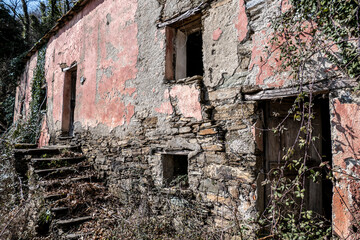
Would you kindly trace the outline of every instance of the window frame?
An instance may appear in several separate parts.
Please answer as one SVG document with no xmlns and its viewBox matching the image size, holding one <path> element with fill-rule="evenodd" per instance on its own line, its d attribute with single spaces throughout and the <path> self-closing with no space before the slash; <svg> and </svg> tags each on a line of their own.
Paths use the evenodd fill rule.
<svg viewBox="0 0 360 240">
<path fill-rule="evenodd" d="M 165 66 L 165 79 L 169 81 L 173 80 L 177 80 L 194 76 L 188 76 L 187 71 L 187 37 L 193 33 L 200 32 L 202 37 L 202 23 L 201 14 L 197 14 L 195 15 L 169 25 L 165 27 L 166 43 Z M 203 68 L 203 57 L 201 64 Z M 203 52 L 202 48 L 200 52 Z"/>
</svg>

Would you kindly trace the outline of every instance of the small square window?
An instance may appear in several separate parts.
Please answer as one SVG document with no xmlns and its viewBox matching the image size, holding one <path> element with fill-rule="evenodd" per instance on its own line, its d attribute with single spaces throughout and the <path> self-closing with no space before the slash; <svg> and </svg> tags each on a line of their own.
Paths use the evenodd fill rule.
<svg viewBox="0 0 360 240">
<path fill-rule="evenodd" d="M 172 187 L 176 186 L 182 188 L 187 188 L 188 186 L 188 156 L 186 155 L 164 154 L 162 155 L 163 177 L 163 183 L 165 186 Z"/>
<path fill-rule="evenodd" d="M 180 79 L 197 75 L 202 76 L 204 72 L 203 67 L 203 63 L 202 44 L 203 46 L 201 19 L 200 15 L 197 15 L 180 22 L 172 24 L 172 25 L 166 28 L 166 39 L 167 43 L 166 54 L 166 65 L 165 76 L 167 80 Z"/>
</svg>

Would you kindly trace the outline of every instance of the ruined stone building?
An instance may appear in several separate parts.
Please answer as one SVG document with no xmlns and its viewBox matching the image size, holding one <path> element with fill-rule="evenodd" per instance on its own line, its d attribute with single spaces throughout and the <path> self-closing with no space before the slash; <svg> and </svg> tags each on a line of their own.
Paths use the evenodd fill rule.
<svg viewBox="0 0 360 240">
<path fill-rule="evenodd" d="M 285 124 L 289 130 L 283 136 L 283 141 L 278 143 L 278 136 L 261 130 L 275 127 L 287 113 L 291 102 L 298 93 L 297 89 L 286 75 L 275 75 L 279 63 L 272 57 L 268 58 L 265 52 L 271 32 L 270 21 L 280 10 L 280 2 L 268 0 L 181 0 L 81 0 L 28 52 L 26 68 L 17 91 L 15 111 L 15 121 L 26 118 L 30 112 L 31 91 L 33 75 L 41 49 L 45 49 L 46 112 L 43 116 L 39 147 L 56 144 L 65 139 L 78 145 L 114 194 L 123 199 L 135 189 L 141 194 L 160 198 L 165 191 L 168 197 L 174 191 L 191 193 L 195 201 L 210 206 L 209 215 L 214 226 L 224 228 L 236 218 L 251 222 L 265 207 L 268 189 L 261 184 L 265 174 L 278 160 L 278 153 L 294 139 L 298 130 L 290 118 Z M 314 134 L 322 137 L 317 146 L 334 168 L 359 177 L 360 97 L 351 91 L 355 84 L 345 81 L 322 81 L 312 87 L 314 94 L 318 96 L 314 101 L 315 121 Z M 343 178 L 339 175 L 334 187 L 326 181 L 308 186 L 312 194 L 307 196 L 310 208 L 332 219 L 333 231 L 344 238 L 355 231 L 353 221 L 355 217 L 351 209 L 359 205 L 359 183 L 352 178 Z M 187 178 L 186 182 L 174 187 L 169 183 L 181 176 Z"/>
</svg>

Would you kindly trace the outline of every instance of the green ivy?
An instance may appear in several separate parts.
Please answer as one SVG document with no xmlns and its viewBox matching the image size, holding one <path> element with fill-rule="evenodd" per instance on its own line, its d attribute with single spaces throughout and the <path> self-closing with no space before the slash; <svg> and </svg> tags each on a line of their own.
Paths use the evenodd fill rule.
<svg viewBox="0 0 360 240">
<path fill-rule="evenodd" d="M 356 0 L 289 0 L 291 6 L 288 10 L 284 11 L 273 21 L 272 26 L 274 32 L 271 42 L 272 53 L 279 53 L 279 59 L 282 65 L 280 71 L 290 72 L 294 81 L 301 85 L 319 78 L 319 73 L 326 73 L 325 77 L 342 76 L 358 79 L 360 78 L 360 2 Z M 312 135 L 313 108 L 313 97 L 311 91 L 306 97 L 304 93 L 299 94 L 292 107 L 289 111 L 289 116 L 301 123 L 296 141 L 290 149 L 282 149 L 285 153 L 282 159 L 284 163 L 266 173 L 266 178 L 263 182 L 271 191 L 266 208 L 259 220 L 266 238 L 281 239 L 329 239 L 332 235 L 331 222 L 323 216 L 306 209 L 306 182 L 312 182 L 316 183 L 318 179 L 325 176 L 333 181 L 331 167 L 324 162 L 317 166 L 310 167 L 307 161 L 311 158 L 310 150 L 319 139 Z M 284 125 L 268 130 L 275 132 L 284 131 Z M 302 153 L 300 159 L 295 159 L 295 148 Z M 290 171 L 294 173 L 292 177 L 287 177 L 285 173 Z M 320 64 L 325 62 L 331 64 Z"/>
<path fill-rule="evenodd" d="M 43 113 L 46 111 L 46 97 L 45 78 L 45 73 L 44 69 L 45 65 L 45 59 L 46 47 L 44 47 L 38 51 L 37 64 L 34 73 L 32 83 L 32 87 L 30 107 L 30 114 L 26 124 L 26 129 L 23 129 L 24 133 L 23 138 L 23 142 L 36 143 L 40 134 L 41 126 L 41 121 Z"/>
<path fill-rule="evenodd" d="M 343 73 L 352 78 L 358 78 L 360 75 L 360 9 L 359 2 L 355 0 L 303 0 L 299 1 L 295 0 L 290 0 L 292 7 L 273 22 L 273 27 L 275 31 L 275 35 L 272 41 L 275 45 L 279 46 L 283 63 L 283 68 L 287 70 L 291 69 L 297 78 L 303 69 L 305 63 L 311 63 L 312 58 L 320 55 L 325 57 L 340 69 Z"/>
</svg>

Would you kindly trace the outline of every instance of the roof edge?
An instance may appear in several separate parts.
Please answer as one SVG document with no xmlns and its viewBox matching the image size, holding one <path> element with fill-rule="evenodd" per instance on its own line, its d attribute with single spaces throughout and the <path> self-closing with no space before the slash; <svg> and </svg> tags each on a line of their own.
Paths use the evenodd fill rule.
<svg viewBox="0 0 360 240">
<path fill-rule="evenodd" d="M 57 22 L 54 27 L 51 28 L 43 37 L 38 40 L 26 54 L 24 58 L 24 61 L 28 59 L 33 55 L 42 47 L 47 43 L 49 39 L 57 33 L 60 29 L 66 25 L 66 23 L 73 19 L 75 15 L 81 11 L 87 4 L 89 2 L 93 0 L 80 0 L 75 3 L 75 4 L 70 10 L 59 19 L 58 18 Z"/>
</svg>

